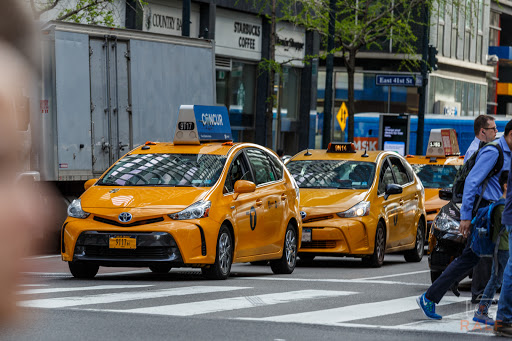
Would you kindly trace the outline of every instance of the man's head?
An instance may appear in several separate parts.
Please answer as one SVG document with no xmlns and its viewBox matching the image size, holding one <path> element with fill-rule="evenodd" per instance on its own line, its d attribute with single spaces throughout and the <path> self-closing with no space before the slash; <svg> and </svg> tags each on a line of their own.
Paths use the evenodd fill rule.
<svg viewBox="0 0 512 341">
<path fill-rule="evenodd" d="M 497 131 L 495 120 L 494 116 L 484 115 L 479 115 L 474 122 L 474 130 L 475 136 L 479 139 L 484 142 L 491 142 L 495 139 Z"/>
</svg>

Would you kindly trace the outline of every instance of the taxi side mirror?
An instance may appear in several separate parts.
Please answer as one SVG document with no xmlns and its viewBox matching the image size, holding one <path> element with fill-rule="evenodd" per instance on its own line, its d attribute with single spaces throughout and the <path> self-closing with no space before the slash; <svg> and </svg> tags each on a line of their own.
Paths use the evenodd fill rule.
<svg viewBox="0 0 512 341">
<path fill-rule="evenodd" d="M 86 190 L 88 189 L 95 184 L 98 180 L 99 179 L 91 179 L 87 180 L 84 184 L 84 189 Z"/>
<path fill-rule="evenodd" d="M 256 188 L 256 186 L 253 182 L 245 180 L 239 180 L 235 182 L 234 189 L 235 196 L 234 199 L 236 199 L 240 193 L 247 193 L 254 192 Z"/>
<path fill-rule="evenodd" d="M 439 192 L 439 197 L 440 199 L 449 201 L 451 200 L 453 196 L 452 189 L 446 188 L 444 189 L 440 189 Z"/>
<path fill-rule="evenodd" d="M 402 187 L 396 184 L 388 184 L 386 186 L 384 198 L 386 201 L 390 195 L 397 194 L 401 194 L 403 191 Z"/>
</svg>

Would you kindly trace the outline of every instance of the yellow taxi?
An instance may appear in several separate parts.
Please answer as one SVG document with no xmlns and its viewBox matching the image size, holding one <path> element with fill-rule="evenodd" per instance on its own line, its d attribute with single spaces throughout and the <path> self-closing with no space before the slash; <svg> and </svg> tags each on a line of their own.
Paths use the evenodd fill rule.
<svg viewBox="0 0 512 341">
<path fill-rule="evenodd" d="M 67 262 L 73 276 L 79 278 L 93 278 L 101 266 L 149 267 L 153 272 L 166 273 L 173 267 L 200 267 L 204 276 L 213 279 L 226 279 L 230 274 L 232 263 L 269 260 L 273 273 L 288 274 L 293 272 L 302 233 L 302 226 L 298 204 L 299 190 L 294 180 L 274 152 L 255 144 L 230 142 L 231 136 L 228 113 L 224 106 L 180 106 L 173 144 L 149 142 L 132 150 L 116 162 L 98 179 L 92 179 L 85 183 L 86 191 L 69 206 L 67 219 L 62 228 L 61 258 Z"/>
<path fill-rule="evenodd" d="M 383 151 L 356 151 L 353 143 L 330 143 L 327 150 L 314 150 L 302 151 L 291 158 L 286 165 L 300 188 L 300 205 L 303 224 L 302 243 L 299 249 L 299 257 L 303 260 L 312 260 L 316 255 L 361 257 L 365 264 L 379 268 L 383 263 L 385 253 L 404 252 L 406 261 L 418 262 L 423 258 L 426 217 L 424 205 L 424 188 L 406 160 L 396 153 Z"/>
<path fill-rule="evenodd" d="M 434 219 L 444 205 L 448 202 L 439 198 L 439 189 L 452 188 L 455 176 L 459 168 L 463 165 L 464 157 L 459 155 L 459 149 L 456 134 L 454 129 L 433 129 L 430 134 L 426 156 L 419 156 L 407 155 L 406 159 L 410 164 L 421 181 L 425 189 L 425 207 L 427 215 L 427 231 L 426 238 L 428 238 L 431 225 Z"/>
</svg>

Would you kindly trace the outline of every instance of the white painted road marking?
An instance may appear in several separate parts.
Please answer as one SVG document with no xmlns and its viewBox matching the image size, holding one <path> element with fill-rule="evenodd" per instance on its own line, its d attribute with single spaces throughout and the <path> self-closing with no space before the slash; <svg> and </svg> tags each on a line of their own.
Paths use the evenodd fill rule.
<svg viewBox="0 0 512 341">
<path fill-rule="evenodd" d="M 358 279 L 328 279 L 306 278 L 297 278 L 275 277 L 240 277 L 237 279 L 250 280 L 277 281 L 286 281 L 309 282 L 322 282 L 345 283 L 350 283 L 373 284 L 379 284 L 402 285 L 415 286 L 426 287 L 428 288 L 431 284 L 394 281 L 370 280 Z"/>
<path fill-rule="evenodd" d="M 150 287 L 155 285 L 99 285 L 101 286 L 79 287 L 55 288 L 33 289 L 25 290 L 17 292 L 17 294 L 43 294 L 63 292 L 84 291 L 101 290 L 122 289 L 129 288 L 133 288 Z"/>
<path fill-rule="evenodd" d="M 100 304 L 156 298 L 163 297 L 177 296 L 198 294 L 248 289 L 252 287 L 209 286 L 192 286 L 190 287 L 183 287 L 152 291 L 145 291 L 114 293 L 95 295 L 72 297 L 55 298 L 43 299 L 29 300 L 18 302 L 18 306 L 37 308 L 59 308 L 79 306 L 85 305 Z"/>
<path fill-rule="evenodd" d="M 265 306 L 304 300 L 351 295 L 357 294 L 357 292 L 343 291 L 313 290 L 302 290 L 296 291 L 259 295 L 244 297 L 237 297 L 189 303 L 149 307 L 124 310 L 108 310 L 111 311 L 129 313 L 142 313 L 160 315 L 183 316 L 187 316 L 234 310 L 254 307 L 259 306 Z"/>
</svg>

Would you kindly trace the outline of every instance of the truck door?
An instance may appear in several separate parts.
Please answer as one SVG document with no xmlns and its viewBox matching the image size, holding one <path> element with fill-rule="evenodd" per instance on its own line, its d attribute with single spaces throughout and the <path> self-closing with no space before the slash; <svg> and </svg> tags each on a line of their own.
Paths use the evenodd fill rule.
<svg viewBox="0 0 512 341">
<path fill-rule="evenodd" d="M 92 150 L 93 174 L 97 176 L 104 172 L 108 167 L 133 147 L 133 142 L 131 138 L 131 105 L 129 89 L 129 46 L 128 41 L 117 40 L 116 36 L 106 36 L 102 39 L 90 39 L 89 45 L 90 65 L 91 120 Z"/>
</svg>

